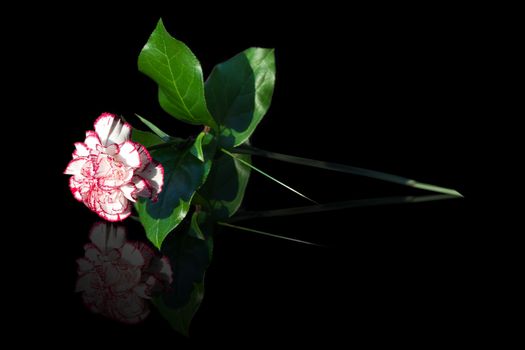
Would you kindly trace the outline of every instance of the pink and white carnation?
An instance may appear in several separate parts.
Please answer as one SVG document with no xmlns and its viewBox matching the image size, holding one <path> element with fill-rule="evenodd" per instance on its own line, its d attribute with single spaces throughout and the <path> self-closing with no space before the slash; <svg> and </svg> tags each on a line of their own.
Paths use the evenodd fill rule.
<svg viewBox="0 0 525 350">
<path fill-rule="evenodd" d="M 131 202 L 135 202 L 138 197 L 150 198 L 155 201 L 162 190 L 164 169 L 161 164 L 153 160 L 145 147 L 131 140 L 131 126 L 120 118 L 110 113 L 102 113 L 94 123 L 94 131 L 87 131 L 85 141 L 75 143 L 76 149 L 73 153 L 73 159 L 68 165 L 64 173 L 71 176 L 69 184 L 74 197 L 100 216 L 109 221 L 122 221 L 131 214 Z"/>
<path fill-rule="evenodd" d="M 169 260 L 165 257 L 158 257 L 150 247 L 143 243 L 127 241 L 124 227 L 116 227 L 110 224 L 99 222 L 94 225 L 90 234 L 90 243 L 85 245 L 85 255 L 77 260 L 78 268 L 78 277 L 76 285 L 76 291 L 82 293 L 83 302 L 90 311 L 124 323 L 133 324 L 143 321 L 150 313 L 149 301 L 154 295 L 167 289 L 172 281 L 172 270 Z"/>
</svg>

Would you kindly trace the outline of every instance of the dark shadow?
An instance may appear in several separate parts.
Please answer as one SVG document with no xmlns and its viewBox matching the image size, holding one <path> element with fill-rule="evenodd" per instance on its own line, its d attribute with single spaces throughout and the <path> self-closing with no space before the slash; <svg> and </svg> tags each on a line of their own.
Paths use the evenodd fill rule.
<svg viewBox="0 0 525 350">
<path fill-rule="evenodd" d="M 229 60 L 218 65 L 214 68 L 206 82 L 205 88 L 206 98 L 210 112 L 218 123 L 225 128 L 221 129 L 220 145 L 225 148 L 229 148 L 233 147 L 234 143 L 233 131 L 240 133 L 247 131 L 250 126 L 255 122 L 255 108 L 256 88 L 255 73 L 243 51 Z"/>
<path fill-rule="evenodd" d="M 167 306 L 174 308 L 179 308 L 185 305 L 190 299 L 195 284 L 203 283 L 205 272 L 209 265 L 211 256 L 212 246 L 211 238 L 204 240 L 191 237 L 183 232 L 177 232 L 177 234 L 170 235 L 165 241 L 163 245 L 162 253 L 168 258 L 173 269 L 173 280 L 168 291 L 161 296 Z"/>
<path fill-rule="evenodd" d="M 249 169 L 245 166 L 241 164 L 237 164 L 233 158 L 223 153 L 214 160 L 214 164 L 205 184 L 199 191 L 201 195 L 206 201 L 208 205 L 207 209 L 215 219 L 225 219 L 233 214 L 233 210 L 232 206 L 238 207 L 243 197 L 249 175 Z"/>
</svg>

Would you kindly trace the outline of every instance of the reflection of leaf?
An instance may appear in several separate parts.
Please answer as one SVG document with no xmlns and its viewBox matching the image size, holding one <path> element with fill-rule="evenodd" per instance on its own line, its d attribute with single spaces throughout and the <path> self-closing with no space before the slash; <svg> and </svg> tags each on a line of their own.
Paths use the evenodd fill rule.
<svg viewBox="0 0 525 350">
<path fill-rule="evenodd" d="M 205 212 L 199 210 L 194 212 L 191 217 L 190 226 L 188 230 L 188 234 L 193 237 L 204 240 L 205 239 L 212 234 L 214 225 L 215 223 L 209 215 Z"/>
<path fill-rule="evenodd" d="M 211 260 L 213 245 L 211 237 L 201 240 L 180 232 L 179 234 L 169 236 L 162 250 L 163 254 L 169 258 L 173 273 L 173 282 L 167 290 L 154 300 L 154 304 L 159 310 L 162 316 L 166 318 L 174 329 L 183 334 L 188 335 L 189 326 L 192 319 L 199 307 L 204 295 L 204 276 Z"/>
<path fill-rule="evenodd" d="M 181 223 L 188 212 L 191 200 L 196 190 L 203 184 L 210 169 L 212 154 L 214 150 L 213 139 L 212 135 L 206 135 L 202 141 L 206 148 L 207 155 L 205 163 L 194 157 L 192 149 L 195 145 L 180 151 L 175 147 L 169 147 L 153 150 L 150 155 L 162 164 L 164 168 L 164 186 L 156 203 L 141 198 L 136 204 L 140 220 L 144 227 L 148 238 L 156 247 L 160 248 L 163 241 L 170 232 Z"/>
<path fill-rule="evenodd" d="M 237 160 L 223 153 L 221 153 L 214 161 L 214 165 L 206 182 L 199 191 L 200 197 L 203 198 L 207 210 L 212 214 L 215 219 L 223 219 L 232 216 L 238 209 L 241 205 L 249 178 L 250 172 L 250 168 L 242 164 Z M 236 157 L 242 159 L 247 162 L 251 162 L 251 157 L 247 155 L 237 155 Z"/>
<path fill-rule="evenodd" d="M 156 297 L 151 300 L 160 313 L 170 324 L 173 329 L 186 336 L 189 336 L 189 330 L 191 323 L 193 317 L 198 310 L 204 296 L 204 287 L 203 283 L 196 283 L 191 294 L 190 300 L 183 306 L 179 308 L 171 308 L 165 304 L 161 297 Z"/>
<path fill-rule="evenodd" d="M 167 32 L 161 19 L 158 23 L 140 54 L 138 61 L 139 70 L 155 81 L 159 88 L 159 101 L 162 108 L 175 118 L 193 124 L 204 124 L 212 126 L 215 124 L 206 106 L 201 65 L 195 56 L 185 44 L 175 39 Z"/>
<path fill-rule="evenodd" d="M 221 133 L 224 137 L 225 147 L 237 146 L 246 141 L 253 132 L 267 111 L 271 103 L 275 79 L 275 61 L 273 49 L 251 48 L 240 53 L 227 61 L 215 66 L 206 82 L 205 87 L 206 98 L 210 112 L 221 128 Z"/>
</svg>

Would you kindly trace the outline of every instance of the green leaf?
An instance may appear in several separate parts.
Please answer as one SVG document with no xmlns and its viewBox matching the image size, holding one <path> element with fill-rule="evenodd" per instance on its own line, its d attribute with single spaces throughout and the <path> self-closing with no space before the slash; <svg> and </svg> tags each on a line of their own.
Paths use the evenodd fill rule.
<svg viewBox="0 0 525 350">
<path fill-rule="evenodd" d="M 191 149 L 195 147 L 194 143 L 188 148 L 181 150 L 173 146 L 156 149 L 151 152 L 152 157 L 161 163 L 164 168 L 164 184 L 163 189 L 159 195 L 157 202 L 142 198 L 137 201 L 136 206 L 140 220 L 145 229 L 147 237 L 159 250 L 163 241 L 170 232 L 179 225 L 188 213 L 191 201 L 196 191 L 204 182 L 210 170 L 215 146 L 211 135 L 202 140 L 205 147 L 206 160 L 202 162 L 193 155 Z"/>
<path fill-rule="evenodd" d="M 139 130 L 134 128 L 132 131 L 132 141 L 140 144 L 147 148 L 158 145 L 163 144 L 164 142 L 161 138 L 153 133 L 146 131 Z"/>
<path fill-rule="evenodd" d="M 229 60 L 214 67 L 205 85 L 206 98 L 209 110 L 220 127 L 223 138 L 223 147 L 229 148 L 240 145 L 248 139 L 267 111 L 271 103 L 275 79 L 275 66 L 274 49 L 250 48 L 233 57 Z"/>
<path fill-rule="evenodd" d="M 206 210 L 210 212 L 215 219 L 222 219 L 230 217 L 236 212 L 241 205 L 248 182 L 251 170 L 250 168 L 242 164 L 239 160 L 240 159 L 250 164 L 252 157 L 245 155 L 237 155 L 238 160 L 221 153 L 214 161 L 214 165 L 206 182 L 199 191 L 199 197 L 203 200 Z"/>
<path fill-rule="evenodd" d="M 264 150 L 243 144 L 243 146 L 232 150 L 232 152 L 242 154 L 248 154 L 260 156 L 291 163 L 314 167 L 361 176 L 367 177 L 411 187 L 458 197 L 464 196 L 456 190 L 421 182 L 411 179 L 383 172 L 341 164 L 322 161 L 299 157 Z"/>
<path fill-rule="evenodd" d="M 187 336 L 191 322 L 201 303 L 204 295 L 204 277 L 211 260 L 213 245 L 211 237 L 204 240 L 194 238 L 181 232 L 181 234 L 171 235 L 167 240 L 161 252 L 169 259 L 173 272 L 173 281 L 169 288 L 159 296 L 154 298 L 153 302 L 161 314 L 170 324 L 175 330 Z"/>
<path fill-rule="evenodd" d="M 202 142 L 204 138 L 205 138 L 207 134 L 205 132 L 201 132 L 197 137 L 194 142 L 194 147 L 192 147 L 190 151 L 191 151 L 193 155 L 199 159 L 199 160 L 204 161 L 204 153 L 202 147 Z"/>
<path fill-rule="evenodd" d="M 177 119 L 193 124 L 204 124 L 214 127 L 215 123 L 207 108 L 204 93 L 204 88 L 201 65 L 190 49 L 183 43 L 172 37 L 166 30 L 161 19 L 139 55 L 138 64 L 139 70 L 157 83 L 159 90 L 159 103 L 165 111 Z"/>
<path fill-rule="evenodd" d="M 165 142 L 168 142 L 170 139 L 170 135 L 169 135 L 163 131 L 154 124 L 146 119 L 137 114 L 135 114 L 145 125 L 149 127 L 151 131 L 152 131 Z"/>
</svg>

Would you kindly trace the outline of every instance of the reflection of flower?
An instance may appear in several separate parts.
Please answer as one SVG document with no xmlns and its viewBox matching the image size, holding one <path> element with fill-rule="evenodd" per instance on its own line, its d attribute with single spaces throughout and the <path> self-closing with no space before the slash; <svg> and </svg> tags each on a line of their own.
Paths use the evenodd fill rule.
<svg viewBox="0 0 525 350">
<path fill-rule="evenodd" d="M 85 256 L 77 260 L 79 277 L 76 286 L 76 291 L 81 292 L 84 303 L 91 311 L 125 323 L 137 323 L 145 319 L 149 312 L 149 302 L 145 299 L 150 299 L 152 294 L 165 288 L 172 282 L 172 271 L 168 259 L 164 257 L 161 259 L 155 256 L 153 250 L 141 242 L 127 242 L 124 227 L 115 227 L 109 224 L 99 222 L 91 228 L 90 238 L 91 242 L 85 245 Z"/>
<path fill-rule="evenodd" d="M 76 149 L 73 154 L 73 159 L 68 165 L 64 174 L 74 175 L 70 179 L 70 187 L 74 197 L 103 218 L 110 221 L 119 221 L 128 217 L 131 212 L 131 201 L 136 201 L 137 197 L 146 197 L 155 200 L 163 185 L 163 166 L 152 159 L 148 151 L 140 144 L 130 141 L 131 128 L 129 124 L 122 122 L 120 118 L 108 113 L 103 113 L 94 123 L 95 131 L 86 131 L 86 141 L 75 143 Z"/>
</svg>

